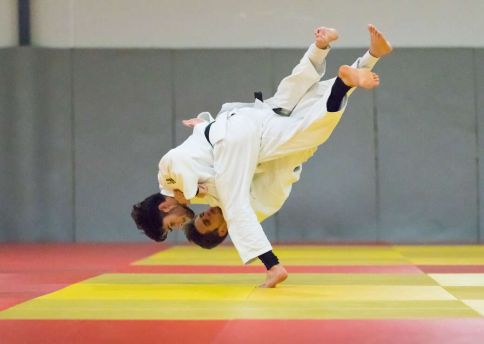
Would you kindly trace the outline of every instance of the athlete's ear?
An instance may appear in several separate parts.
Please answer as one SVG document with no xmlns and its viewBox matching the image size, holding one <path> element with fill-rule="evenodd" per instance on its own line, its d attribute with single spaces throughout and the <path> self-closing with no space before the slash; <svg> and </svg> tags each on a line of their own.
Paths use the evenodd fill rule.
<svg viewBox="0 0 484 344">
<path fill-rule="evenodd" d="M 228 228 L 226 222 L 225 222 L 219 227 L 218 232 L 219 236 L 222 237 L 226 236 L 228 231 Z"/>
<path fill-rule="evenodd" d="M 158 205 L 158 209 L 163 212 L 166 213 L 167 213 L 173 209 L 176 205 L 177 204 L 172 204 L 172 203 L 167 201 L 168 199 L 169 198 L 165 198 L 165 200 Z"/>
</svg>

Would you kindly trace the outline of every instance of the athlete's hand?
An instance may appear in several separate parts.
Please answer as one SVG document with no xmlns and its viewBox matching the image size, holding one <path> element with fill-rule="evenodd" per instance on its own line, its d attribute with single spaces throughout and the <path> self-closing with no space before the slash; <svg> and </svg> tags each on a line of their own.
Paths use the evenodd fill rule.
<svg viewBox="0 0 484 344">
<path fill-rule="evenodd" d="M 185 197 L 182 191 L 178 190 L 174 190 L 174 197 L 178 202 L 179 203 L 183 205 L 189 205 L 190 203 Z"/>
<path fill-rule="evenodd" d="M 197 196 L 200 197 L 204 197 L 208 192 L 208 188 L 206 184 L 198 184 L 198 192 Z"/>
<path fill-rule="evenodd" d="M 198 124 L 199 124 L 205 121 L 204 120 L 197 118 L 191 118 L 193 119 L 186 120 L 182 120 L 182 124 L 188 127 L 193 128 Z"/>
</svg>

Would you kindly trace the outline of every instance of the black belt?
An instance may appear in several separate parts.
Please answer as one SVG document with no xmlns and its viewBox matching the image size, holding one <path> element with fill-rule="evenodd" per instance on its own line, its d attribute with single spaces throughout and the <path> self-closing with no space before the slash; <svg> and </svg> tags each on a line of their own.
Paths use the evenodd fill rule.
<svg viewBox="0 0 484 344">
<path fill-rule="evenodd" d="M 213 123 L 215 123 L 215 121 L 213 121 L 207 125 L 204 131 L 204 134 L 207 140 L 212 147 L 214 146 L 212 144 L 209 137 L 210 129 L 210 128 Z"/>
<path fill-rule="evenodd" d="M 213 147 L 213 145 L 210 140 L 209 136 L 210 130 L 211 125 L 215 123 L 215 120 L 208 124 L 204 130 L 204 134 L 207 140 L 212 147 Z M 229 115 L 230 117 L 236 114 L 234 112 Z"/>
<path fill-rule="evenodd" d="M 273 108 L 272 110 L 277 114 L 281 116 L 290 116 L 291 111 L 281 108 Z M 261 91 L 257 91 L 259 92 L 254 92 L 254 97 L 260 101 L 263 102 L 263 96 Z"/>
</svg>

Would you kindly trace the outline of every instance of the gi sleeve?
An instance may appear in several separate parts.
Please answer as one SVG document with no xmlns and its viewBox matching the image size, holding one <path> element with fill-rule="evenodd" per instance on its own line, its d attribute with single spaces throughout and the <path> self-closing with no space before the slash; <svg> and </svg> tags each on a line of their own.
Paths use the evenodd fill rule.
<svg viewBox="0 0 484 344">
<path fill-rule="evenodd" d="M 228 227 L 229 234 L 244 264 L 250 263 L 253 259 L 266 252 L 273 249 L 263 230 L 250 203 L 250 187 L 257 163 L 259 146 L 257 138 L 250 136 L 259 134 L 246 126 L 238 126 L 235 135 L 229 135 L 214 145 L 214 157 L 215 183 L 221 208 Z"/>
<path fill-rule="evenodd" d="M 210 122 L 214 121 L 214 119 L 209 112 L 201 112 L 203 113 L 199 113 L 196 118 L 201 119 L 205 121 L 210 123 Z"/>
<path fill-rule="evenodd" d="M 171 150 L 160 160 L 158 178 L 160 190 L 163 195 L 174 197 L 174 190 L 178 190 L 182 191 L 186 199 L 189 200 L 196 196 L 198 188 L 198 176 L 195 172 L 188 156 L 178 149 L 176 148 Z"/>
</svg>

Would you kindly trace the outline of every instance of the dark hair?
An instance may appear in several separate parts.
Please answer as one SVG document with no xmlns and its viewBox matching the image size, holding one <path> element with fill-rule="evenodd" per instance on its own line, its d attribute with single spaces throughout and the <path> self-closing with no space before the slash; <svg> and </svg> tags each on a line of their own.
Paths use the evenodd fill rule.
<svg viewBox="0 0 484 344">
<path fill-rule="evenodd" d="M 189 241 L 194 243 L 203 248 L 207 249 L 211 249 L 217 246 L 224 241 L 228 233 L 226 233 L 224 237 L 219 236 L 218 231 L 216 230 L 207 234 L 203 234 L 199 233 L 195 226 L 193 221 L 184 226 L 185 235 Z"/>
<path fill-rule="evenodd" d="M 159 242 L 164 241 L 167 237 L 168 231 L 165 231 L 162 227 L 163 220 L 165 213 L 159 210 L 158 206 L 166 199 L 161 193 L 157 193 L 148 197 L 141 202 L 134 205 L 132 210 L 131 215 L 139 230 L 144 231 L 144 234 L 153 240 Z"/>
</svg>

